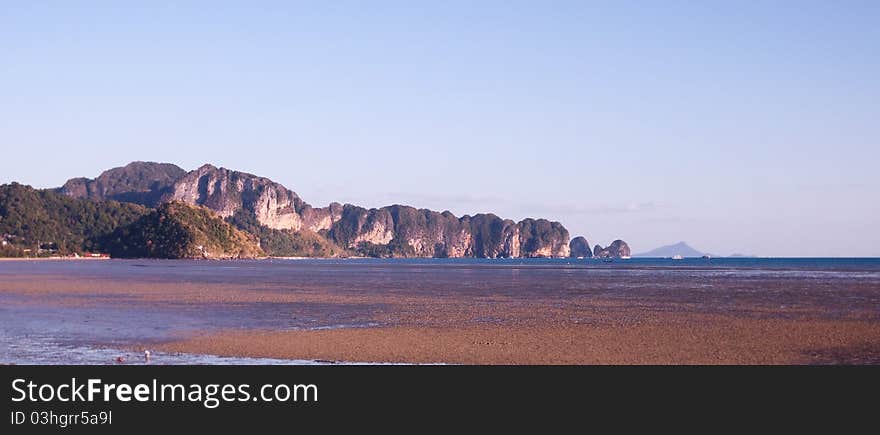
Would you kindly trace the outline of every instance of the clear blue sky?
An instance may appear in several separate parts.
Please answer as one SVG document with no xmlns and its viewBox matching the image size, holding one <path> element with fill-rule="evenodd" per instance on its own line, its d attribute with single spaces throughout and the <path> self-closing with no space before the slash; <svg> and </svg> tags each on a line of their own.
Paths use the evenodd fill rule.
<svg viewBox="0 0 880 435">
<path fill-rule="evenodd" d="M 625 238 L 636 252 L 684 239 L 699 249 L 719 254 L 880 256 L 880 1 L 574 2 L 535 1 L 169 2 L 60 2 L 2 1 L 0 8 L 0 182 L 18 181 L 38 187 L 58 186 L 71 176 L 97 176 L 102 170 L 134 160 L 168 161 L 190 170 L 206 162 L 267 176 L 290 187 L 315 206 L 337 201 L 373 206 L 403 203 L 461 214 L 491 211 L 508 218 L 545 217 L 563 222 L 573 235 L 585 235 L 592 244 Z"/>
</svg>

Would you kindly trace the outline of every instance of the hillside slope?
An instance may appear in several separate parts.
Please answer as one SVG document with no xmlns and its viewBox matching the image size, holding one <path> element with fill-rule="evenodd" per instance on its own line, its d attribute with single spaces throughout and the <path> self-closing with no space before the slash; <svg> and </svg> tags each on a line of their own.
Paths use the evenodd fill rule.
<svg viewBox="0 0 880 435">
<path fill-rule="evenodd" d="M 0 186 L 0 236 L 5 241 L 3 254 L 7 256 L 16 256 L 25 254 L 38 255 L 41 251 L 45 254 L 67 254 L 104 250 L 104 237 L 119 227 L 128 225 L 148 213 L 148 209 L 138 205 L 111 201 L 95 201 L 73 198 L 48 190 L 41 190 L 15 183 Z"/>
<path fill-rule="evenodd" d="M 176 259 L 199 258 L 224 259 L 235 258 L 254 258 L 264 255 L 256 237 L 232 226 L 207 208 L 189 205 L 181 202 L 168 202 L 127 226 L 120 227 L 107 238 L 106 245 L 110 256 L 120 258 L 163 258 Z"/>
</svg>

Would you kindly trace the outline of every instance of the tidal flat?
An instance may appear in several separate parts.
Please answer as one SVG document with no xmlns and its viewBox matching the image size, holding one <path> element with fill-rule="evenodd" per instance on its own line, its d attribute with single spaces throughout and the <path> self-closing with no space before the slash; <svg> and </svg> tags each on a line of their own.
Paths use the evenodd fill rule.
<svg viewBox="0 0 880 435">
<path fill-rule="evenodd" d="M 112 260 L 89 262 L 49 261 L 0 262 L 0 363 L 113 364 L 115 354 L 126 354 L 126 362 L 135 362 L 143 348 L 154 351 L 153 364 L 249 363 L 264 364 L 332 362 L 490 364 L 880 364 L 880 260 L 702 260 L 670 261 L 629 260 L 610 263 L 588 260 L 275 260 L 247 261 Z"/>
</svg>

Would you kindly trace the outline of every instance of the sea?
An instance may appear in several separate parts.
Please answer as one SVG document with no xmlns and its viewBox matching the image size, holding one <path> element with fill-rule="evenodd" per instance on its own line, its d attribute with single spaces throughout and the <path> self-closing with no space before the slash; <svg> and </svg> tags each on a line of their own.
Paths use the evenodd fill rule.
<svg viewBox="0 0 880 435">
<path fill-rule="evenodd" d="M 830 318 L 853 317 L 880 321 L 880 258 L 688 258 L 680 260 L 651 258 L 605 260 L 589 259 L 277 259 L 216 261 L 194 260 L 26 260 L 0 261 L 0 364 L 144 364 L 142 346 L 172 340 L 188 332 L 237 329 L 289 330 L 368 327 L 378 326 L 376 315 L 394 309 L 381 303 L 369 303 L 370 295 L 387 294 L 409 297 L 438 296 L 462 299 L 500 297 L 563 305 L 574 299 L 600 298 L 657 309 L 759 316 L 786 316 L 793 312 L 813 312 Z M 175 285 L 210 293 L 218 287 L 243 292 L 323 292 L 366 300 L 357 304 L 314 301 L 286 302 L 260 302 L 256 296 L 245 302 L 211 301 L 192 303 L 177 301 L 155 302 L 123 290 L 133 284 L 160 289 Z M 323 364 L 327 361 L 244 358 L 153 351 L 149 364 Z M 42 293 L 42 287 L 71 290 Z"/>
</svg>

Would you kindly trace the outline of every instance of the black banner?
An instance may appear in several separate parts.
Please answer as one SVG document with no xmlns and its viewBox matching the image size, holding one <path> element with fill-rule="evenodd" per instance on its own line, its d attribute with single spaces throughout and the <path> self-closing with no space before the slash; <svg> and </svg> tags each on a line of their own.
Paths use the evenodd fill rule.
<svg viewBox="0 0 880 435">
<path fill-rule="evenodd" d="M 370 429 L 411 428 L 414 432 L 437 427 L 453 428 L 466 422 L 478 422 L 495 427 L 590 425 L 600 421 L 626 428 L 648 422 L 675 426 L 710 416 L 728 424 L 763 419 L 812 419 L 839 411 L 848 423 L 874 416 L 880 367 L 633 367 L 325 366 L 67 366 L 60 367 L 0 366 L 4 388 L 4 433 L 118 433 L 143 427 L 176 429 L 197 428 L 199 433 L 280 429 L 341 430 L 352 426 Z"/>
</svg>

